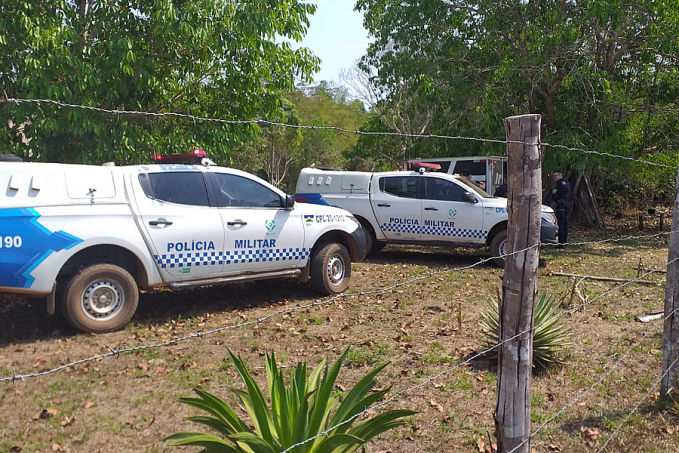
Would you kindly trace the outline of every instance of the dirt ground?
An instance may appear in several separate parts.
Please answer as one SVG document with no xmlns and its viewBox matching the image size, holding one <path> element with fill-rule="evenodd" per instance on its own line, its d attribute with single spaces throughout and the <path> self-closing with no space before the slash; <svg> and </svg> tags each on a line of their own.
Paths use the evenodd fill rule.
<svg viewBox="0 0 679 453">
<path fill-rule="evenodd" d="M 176 431 L 203 429 L 184 420 L 197 412 L 177 400 L 199 386 L 235 404 L 230 388 L 241 384 L 227 358 L 227 348 L 241 355 L 257 373 L 261 384 L 265 383 L 264 353 L 273 350 L 281 363 L 289 367 L 304 359 L 314 366 L 324 357 L 334 361 L 346 347 L 352 347 L 338 381 L 347 390 L 377 363 L 391 362 L 378 377 L 381 385 L 393 385 L 392 393 L 419 383 L 483 349 L 484 339 L 478 323 L 482 305 L 492 302 L 503 272 L 487 263 L 471 269 L 442 274 L 373 296 L 346 296 L 327 305 L 291 312 L 257 325 L 238 328 L 160 348 L 112 357 L 69 368 L 46 376 L 0 384 L 0 451 L 45 452 L 173 451 L 163 439 Z M 649 275 L 658 285 L 630 285 L 615 291 L 564 318 L 571 329 L 571 342 L 564 365 L 533 377 L 532 420 L 535 428 L 595 382 L 635 342 L 647 334 L 604 381 L 539 432 L 532 442 L 535 451 L 596 452 L 659 378 L 661 367 L 662 322 L 640 323 L 634 317 L 663 310 L 664 274 Z M 315 297 L 308 286 L 291 279 L 215 287 L 180 292 L 154 291 L 142 295 L 137 315 L 124 331 L 99 335 L 77 333 L 58 318 L 46 315 L 42 304 L 34 300 L 0 299 L 0 377 L 32 373 L 118 348 L 154 343 L 208 329 L 257 319 L 279 309 L 310 303 Z M 487 443 L 494 430 L 496 367 L 486 360 L 476 360 L 396 399 L 390 407 L 414 409 L 420 413 L 408 419 L 405 427 L 388 432 L 367 446 L 370 452 L 490 451 Z M 645 268 L 666 265 L 668 238 L 660 238 L 542 250 L 539 287 L 571 308 L 583 302 L 572 290 L 576 280 L 549 274 L 554 271 L 624 278 L 635 278 L 640 260 Z M 354 265 L 350 292 L 376 289 L 436 270 L 472 264 L 485 254 L 481 251 L 391 246 L 365 262 Z M 608 445 L 608 452 L 679 452 L 679 406 L 659 407 L 654 391 Z M 581 296 L 588 301 L 620 283 L 585 281 L 579 285 Z M 593 236 L 575 231 L 572 242 L 640 233 L 635 230 L 620 228 Z"/>
</svg>

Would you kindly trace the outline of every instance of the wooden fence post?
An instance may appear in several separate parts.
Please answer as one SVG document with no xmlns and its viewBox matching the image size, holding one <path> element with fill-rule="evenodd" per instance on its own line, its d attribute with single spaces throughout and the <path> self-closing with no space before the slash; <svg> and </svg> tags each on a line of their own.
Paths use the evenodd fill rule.
<svg viewBox="0 0 679 453">
<path fill-rule="evenodd" d="M 541 115 L 522 115 L 504 119 L 507 141 L 523 143 L 508 143 L 508 223 L 507 254 L 532 247 L 525 251 L 507 257 L 503 282 L 503 299 L 500 311 L 500 340 L 504 343 L 500 346 L 498 364 L 497 404 L 495 411 L 495 422 L 499 453 L 506 453 L 516 448 L 515 453 L 529 453 L 530 449 L 532 346 L 532 333 L 534 312 L 537 296 L 537 274 L 539 251 L 542 195 L 541 184 L 540 137 Z"/>
<path fill-rule="evenodd" d="M 666 284 L 664 313 L 666 317 L 664 322 L 662 374 L 661 387 L 661 394 L 664 398 L 671 392 L 677 382 L 677 374 L 679 370 L 677 362 L 679 347 L 679 301 L 679 233 L 670 233 Z M 675 197 L 673 208 L 673 215 L 670 232 L 679 231 L 679 173 L 677 174 Z"/>
</svg>

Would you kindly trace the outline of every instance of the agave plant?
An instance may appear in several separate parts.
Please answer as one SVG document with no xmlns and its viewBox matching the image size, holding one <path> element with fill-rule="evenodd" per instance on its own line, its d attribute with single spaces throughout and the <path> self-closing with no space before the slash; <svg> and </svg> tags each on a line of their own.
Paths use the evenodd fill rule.
<svg viewBox="0 0 679 453">
<path fill-rule="evenodd" d="M 365 376 L 349 391 L 341 402 L 333 395 L 336 379 L 348 350 L 329 369 L 325 359 L 307 376 L 306 362 L 299 363 L 292 374 L 290 387 L 286 386 L 282 370 L 278 366 L 274 353 L 266 355 L 266 363 L 270 408 L 263 394 L 242 360 L 229 352 L 231 359 L 247 390 L 232 389 L 244 406 L 254 429 L 250 429 L 229 405 L 219 398 L 202 390 L 194 389 L 198 398 L 181 398 L 180 401 L 205 411 L 210 415 L 189 417 L 188 420 L 208 426 L 218 432 L 221 436 L 200 432 L 180 432 L 168 437 L 174 446 L 201 446 L 207 452 L 244 453 L 270 453 L 280 452 L 294 446 L 290 453 L 351 453 L 379 434 L 404 424 L 401 419 L 417 413 L 409 410 L 391 410 L 359 421 L 357 415 L 383 398 L 390 388 L 372 391 L 376 384 L 375 377 L 387 364 L 380 365 Z M 311 438 L 307 443 L 297 445 Z"/>
<path fill-rule="evenodd" d="M 534 315 L 534 323 L 536 327 L 533 333 L 533 367 L 539 369 L 545 369 L 563 362 L 563 358 L 558 354 L 570 346 L 569 337 L 569 328 L 560 322 L 566 314 L 551 296 L 547 297 L 546 293 L 542 293 L 536 307 Z M 496 345 L 500 342 L 499 335 L 499 318 L 498 305 L 490 303 L 482 310 L 480 324 L 486 338 L 486 348 Z M 494 359 L 498 357 L 498 347 L 485 354 Z"/>
</svg>

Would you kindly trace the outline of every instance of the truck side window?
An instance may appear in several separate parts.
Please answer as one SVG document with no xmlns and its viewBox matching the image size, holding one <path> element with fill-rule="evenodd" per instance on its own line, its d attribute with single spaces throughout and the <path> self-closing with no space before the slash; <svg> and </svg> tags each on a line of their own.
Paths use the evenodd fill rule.
<svg viewBox="0 0 679 453">
<path fill-rule="evenodd" d="M 266 187 L 254 181 L 247 178 L 235 175 L 222 173 L 216 173 L 215 176 L 219 185 L 222 196 L 225 206 L 238 207 L 280 208 L 283 208 L 281 198 L 277 193 Z"/>
<path fill-rule="evenodd" d="M 380 178 L 379 183 L 380 191 L 396 196 L 404 198 L 411 198 L 415 199 L 418 198 L 418 194 L 417 183 L 419 178 L 414 176 L 391 176 Z"/>
<path fill-rule="evenodd" d="M 198 172 L 164 172 L 158 173 L 139 174 L 139 179 L 145 194 L 150 197 L 162 201 L 185 205 L 198 206 L 209 206 L 207 190 L 202 173 Z"/>
<path fill-rule="evenodd" d="M 463 195 L 466 190 L 453 182 L 440 178 L 430 177 L 425 178 L 425 194 L 424 198 L 430 200 L 450 201 L 463 202 Z"/>
</svg>

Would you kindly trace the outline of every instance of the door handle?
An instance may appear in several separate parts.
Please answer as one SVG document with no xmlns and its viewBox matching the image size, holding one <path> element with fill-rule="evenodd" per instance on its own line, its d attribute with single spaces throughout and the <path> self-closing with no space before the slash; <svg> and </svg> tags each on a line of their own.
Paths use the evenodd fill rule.
<svg viewBox="0 0 679 453">
<path fill-rule="evenodd" d="M 173 224 L 174 223 L 163 218 L 161 218 L 153 221 L 149 221 L 149 225 L 154 226 L 164 225 L 168 225 L 168 226 Z"/>
<path fill-rule="evenodd" d="M 235 220 L 237 221 L 233 221 L 227 222 L 227 225 L 232 226 L 242 226 L 247 225 L 247 222 L 246 222 L 239 220 Z"/>
<path fill-rule="evenodd" d="M 424 210 L 431 211 L 438 211 L 438 209 L 434 207 L 425 207 Z"/>
<path fill-rule="evenodd" d="M 380 207 L 391 207 L 391 205 L 390 204 L 378 203 L 377 206 Z"/>
</svg>

